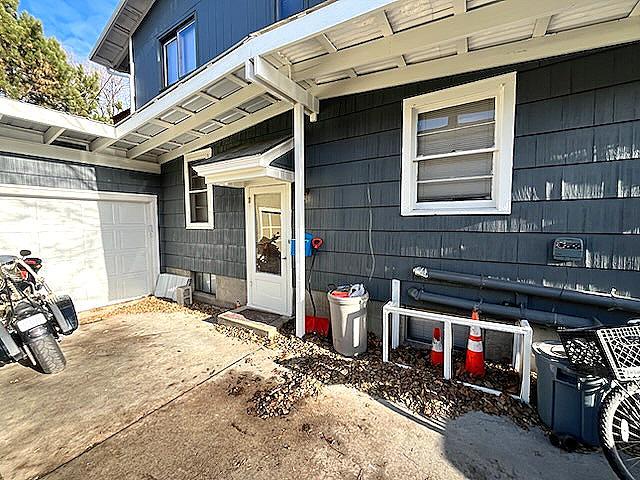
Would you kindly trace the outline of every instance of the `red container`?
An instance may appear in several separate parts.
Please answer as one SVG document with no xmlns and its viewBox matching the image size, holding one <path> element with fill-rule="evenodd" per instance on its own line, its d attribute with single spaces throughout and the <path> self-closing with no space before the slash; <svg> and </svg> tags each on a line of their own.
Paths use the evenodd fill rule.
<svg viewBox="0 0 640 480">
<path fill-rule="evenodd" d="M 328 318 L 322 317 L 309 316 L 305 316 L 305 329 L 306 333 L 315 333 L 322 336 L 327 337 L 329 332 L 329 327 L 330 323 Z"/>
</svg>

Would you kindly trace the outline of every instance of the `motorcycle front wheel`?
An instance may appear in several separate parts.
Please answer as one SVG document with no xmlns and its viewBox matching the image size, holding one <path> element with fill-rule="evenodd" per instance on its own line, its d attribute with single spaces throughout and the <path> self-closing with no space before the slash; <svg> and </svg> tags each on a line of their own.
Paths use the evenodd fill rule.
<svg viewBox="0 0 640 480">
<path fill-rule="evenodd" d="M 38 365 L 44 374 L 55 374 L 64 370 L 66 366 L 66 359 L 56 339 L 49 333 L 31 340 L 28 345 Z"/>
<path fill-rule="evenodd" d="M 640 384 L 632 383 L 614 388 L 606 397 L 601 405 L 599 427 L 600 439 L 604 454 L 615 473 L 623 480 L 640 480 Z"/>
</svg>

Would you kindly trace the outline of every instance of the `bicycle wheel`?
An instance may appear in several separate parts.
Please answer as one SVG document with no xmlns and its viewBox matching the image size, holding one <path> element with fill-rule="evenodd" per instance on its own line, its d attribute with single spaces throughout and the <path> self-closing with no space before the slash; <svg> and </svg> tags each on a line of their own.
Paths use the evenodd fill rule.
<svg viewBox="0 0 640 480">
<path fill-rule="evenodd" d="M 613 388 L 601 404 L 599 427 L 600 438 L 604 454 L 612 468 L 619 478 L 625 480 L 640 480 L 640 385 L 635 383 Z"/>
</svg>

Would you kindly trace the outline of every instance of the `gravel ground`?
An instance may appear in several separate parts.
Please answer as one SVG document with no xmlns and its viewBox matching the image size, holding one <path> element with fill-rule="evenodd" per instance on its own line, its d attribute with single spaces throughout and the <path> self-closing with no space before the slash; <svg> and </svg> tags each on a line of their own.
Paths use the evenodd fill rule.
<svg viewBox="0 0 640 480">
<path fill-rule="evenodd" d="M 263 418 L 287 415 L 301 399 L 317 395 L 323 385 L 343 385 L 355 388 L 369 395 L 398 403 L 419 414 L 436 419 L 452 419 L 473 411 L 508 416 L 518 425 L 526 429 L 533 426 L 542 427 L 536 410 L 504 393 L 498 397 L 465 386 L 459 383 L 442 380 L 442 368 L 432 367 L 427 352 L 403 346 L 396 351 L 394 360 L 407 367 L 381 362 L 381 341 L 370 334 L 368 351 L 354 360 L 337 354 L 331 347 L 330 340 L 310 334 L 303 340 L 295 337 L 291 321 L 274 340 L 266 340 L 242 329 L 215 324 L 214 328 L 222 334 L 274 350 L 277 364 L 286 368 L 274 372 L 269 384 L 259 389 L 251 398 L 247 409 L 248 413 Z M 212 317 L 224 311 L 218 307 L 197 303 L 188 308 L 148 296 L 139 302 L 123 305 L 109 314 L 156 312 L 181 312 L 202 317 L 203 313 Z M 509 392 L 516 392 L 519 385 L 518 375 L 508 366 L 488 362 L 486 377 L 480 381 L 467 378 L 462 370 L 463 358 L 458 354 L 454 359 L 458 379 Z"/>
</svg>

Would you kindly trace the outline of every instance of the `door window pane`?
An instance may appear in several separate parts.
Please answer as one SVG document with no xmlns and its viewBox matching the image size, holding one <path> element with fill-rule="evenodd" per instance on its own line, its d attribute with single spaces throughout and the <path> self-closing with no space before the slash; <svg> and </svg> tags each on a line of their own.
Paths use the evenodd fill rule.
<svg viewBox="0 0 640 480">
<path fill-rule="evenodd" d="M 180 54 L 179 75 L 180 77 L 184 76 L 192 71 L 196 68 L 196 46 L 195 23 L 193 23 L 178 32 L 178 41 Z"/>
<path fill-rule="evenodd" d="M 281 201 L 279 193 L 259 194 L 254 195 L 256 248 L 256 270 L 257 272 L 281 275 L 282 249 L 282 240 L 281 230 L 282 222 Z"/>
</svg>

